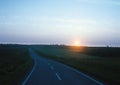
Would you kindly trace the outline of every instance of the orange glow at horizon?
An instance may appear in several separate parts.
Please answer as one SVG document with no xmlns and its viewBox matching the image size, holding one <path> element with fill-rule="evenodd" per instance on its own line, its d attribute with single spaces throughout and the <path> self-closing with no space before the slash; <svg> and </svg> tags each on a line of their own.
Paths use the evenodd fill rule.
<svg viewBox="0 0 120 85">
<path fill-rule="evenodd" d="M 76 46 L 80 46 L 81 44 L 79 40 L 74 41 L 74 44 L 72 45 Z"/>
<path fill-rule="evenodd" d="M 76 39 L 75 41 L 74 39 L 72 46 L 69 47 L 71 51 L 76 52 L 83 52 L 84 51 L 84 47 L 82 42 L 78 39 Z"/>
</svg>

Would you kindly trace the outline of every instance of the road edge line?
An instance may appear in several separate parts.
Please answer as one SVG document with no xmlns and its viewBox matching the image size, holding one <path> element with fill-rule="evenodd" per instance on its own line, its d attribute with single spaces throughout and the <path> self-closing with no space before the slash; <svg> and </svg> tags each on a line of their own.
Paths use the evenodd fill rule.
<svg viewBox="0 0 120 85">
<path fill-rule="evenodd" d="M 80 74 L 93 81 L 100 85 L 105 85 L 101 82 L 100 82 L 97 80 L 86 74 L 82 72 L 77 70 L 77 69 L 71 67 L 64 64 L 62 65 L 64 65 L 68 68 L 74 71 L 74 72 L 78 72 L 76 73 Z"/>
<path fill-rule="evenodd" d="M 105 85 L 103 83 L 95 79 L 89 75 L 86 74 L 72 67 L 70 67 L 70 66 L 65 64 L 58 61 L 52 60 L 53 59 L 49 59 L 47 60 L 53 61 L 60 64 L 64 65 L 66 68 L 70 69 L 75 72 L 82 75 L 91 80 L 95 82 L 100 85 Z"/>
<path fill-rule="evenodd" d="M 33 58 L 34 62 L 34 65 L 32 69 L 26 78 L 23 82 L 22 85 L 25 85 L 28 80 L 32 74 L 35 69 L 36 65 L 36 63 L 34 59 Z M 31 50 L 30 48 L 29 50 Z M 31 56 L 31 55 L 30 54 L 30 56 Z"/>
</svg>

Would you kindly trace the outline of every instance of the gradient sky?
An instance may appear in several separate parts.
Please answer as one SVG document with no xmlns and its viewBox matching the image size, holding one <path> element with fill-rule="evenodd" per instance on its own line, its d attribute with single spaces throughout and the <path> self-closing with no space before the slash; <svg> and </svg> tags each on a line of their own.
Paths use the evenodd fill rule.
<svg viewBox="0 0 120 85">
<path fill-rule="evenodd" d="M 0 0 L 0 43 L 23 43 L 30 44 L 34 43 L 47 44 L 73 44 L 73 42 L 77 40 L 81 42 L 81 45 L 102 45 L 106 46 L 107 45 L 116 46 L 120 46 L 120 0 Z"/>
</svg>

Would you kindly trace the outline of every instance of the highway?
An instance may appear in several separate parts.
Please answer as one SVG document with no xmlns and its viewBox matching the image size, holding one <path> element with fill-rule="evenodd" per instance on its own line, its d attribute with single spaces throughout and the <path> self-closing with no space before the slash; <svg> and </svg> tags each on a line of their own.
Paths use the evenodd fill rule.
<svg viewBox="0 0 120 85">
<path fill-rule="evenodd" d="M 29 74 L 26 78 L 22 83 L 22 85 L 104 85 L 100 82 L 99 82 L 96 80 L 81 72 L 74 69 L 70 67 L 55 61 L 43 58 L 44 57 L 41 57 L 31 49 L 29 49 L 30 54 L 32 58 L 33 58 L 35 63 L 32 69 Z"/>
</svg>

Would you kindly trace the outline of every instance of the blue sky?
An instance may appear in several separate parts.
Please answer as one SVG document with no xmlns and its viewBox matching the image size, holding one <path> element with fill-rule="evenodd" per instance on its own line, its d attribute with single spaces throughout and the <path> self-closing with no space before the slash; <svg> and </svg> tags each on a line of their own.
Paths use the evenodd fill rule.
<svg viewBox="0 0 120 85">
<path fill-rule="evenodd" d="M 47 44 L 64 44 L 73 45 L 74 41 L 78 41 L 83 45 L 105 45 L 103 46 L 109 45 L 116 46 L 120 46 L 120 1 L 118 0 L 0 0 L 0 43 L 23 43 L 30 44 L 34 43 Z"/>
</svg>

